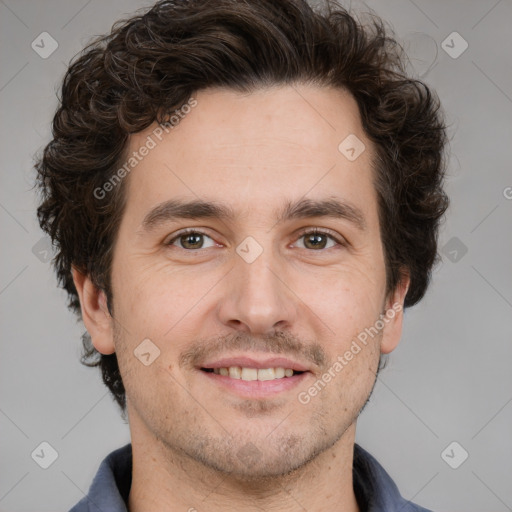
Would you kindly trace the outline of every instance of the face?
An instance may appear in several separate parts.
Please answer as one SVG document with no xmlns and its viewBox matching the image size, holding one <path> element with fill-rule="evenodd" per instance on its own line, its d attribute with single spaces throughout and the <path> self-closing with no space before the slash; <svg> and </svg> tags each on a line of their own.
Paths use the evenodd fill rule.
<svg viewBox="0 0 512 512">
<path fill-rule="evenodd" d="M 92 336 L 96 348 L 104 353 L 116 352 L 126 391 L 131 435 L 156 440 L 171 452 L 213 468 L 246 478 L 279 475 L 300 467 L 332 447 L 351 429 L 373 386 L 381 352 L 390 352 L 399 341 L 404 289 L 386 297 L 385 267 L 371 163 L 373 147 L 363 132 L 356 103 L 348 93 L 338 90 L 306 86 L 270 88 L 246 95 L 217 88 L 196 93 L 197 105 L 163 137 L 156 124 L 131 137 L 129 154 L 139 150 L 150 138 L 156 143 L 132 169 L 126 183 L 127 202 L 114 249 L 112 276 L 114 322 Z M 366 146 L 355 161 L 337 147 L 352 133 Z M 183 207 L 188 202 L 204 203 Z"/>
</svg>

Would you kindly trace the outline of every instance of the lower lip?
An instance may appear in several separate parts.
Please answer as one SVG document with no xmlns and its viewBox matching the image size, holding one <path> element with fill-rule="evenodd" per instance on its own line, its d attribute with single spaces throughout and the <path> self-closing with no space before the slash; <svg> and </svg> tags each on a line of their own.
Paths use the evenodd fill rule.
<svg viewBox="0 0 512 512">
<path fill-rule="evenodd" d="M 227 390 L 233 392 L 246 398 L 263 398 L 275 395 L 282 392 L 288 391 L 296 387 L 308 376 L 310 372 L 305 372 L 288 377 L 264 381 L 255 380 L 253 381 L 247 381 L 240 379 L 236 379 L 209 372 L 199 370 L 199 372 L 211 381 L 217 384 Z"/>
</svg>

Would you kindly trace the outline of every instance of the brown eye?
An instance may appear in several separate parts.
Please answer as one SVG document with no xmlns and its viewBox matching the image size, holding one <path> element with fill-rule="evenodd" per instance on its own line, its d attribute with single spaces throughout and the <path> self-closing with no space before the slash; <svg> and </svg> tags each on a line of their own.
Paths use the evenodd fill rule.
<svg viewBox="0 0 512 512">
<path fill-rule="evenodd" d="M 205 245 L 205 237 L 213 241 L 208 235 L 199 231 L 191 230 L 187 230 L 189 231 L 182 232 L 178 234 L 166 244 L 170 246 L 175 246 L 177 241 L 179 248 L 187 250 L 194 250 L 206 248 Z M 213 247 L 214 243 L 209 246 L 209 247 Z"/>
<path fill-rule="evenodd" d="M 314 249 L 324 249 L 327 243 L 327 239 L 328 237 L 324 234 L 315 233 L 304 235 L 305 240 L 304 244 L 307 248 Z"/>
<path fill-rule="evenodd" d="M 313 250 L 320 251 L 324 249 L 329 249 L 334 247 L 337 245 L 344 245 L 340 242 L 332 235 L 330 233 L 318 230 L 310 230 L 312 231 L 307 231 L 300 234 L 299 239 L 304 239 L 304 247 L 302 248 Z M 332 244 L 328 248 L 327 245 L 331 240 Z"/>
</svg>

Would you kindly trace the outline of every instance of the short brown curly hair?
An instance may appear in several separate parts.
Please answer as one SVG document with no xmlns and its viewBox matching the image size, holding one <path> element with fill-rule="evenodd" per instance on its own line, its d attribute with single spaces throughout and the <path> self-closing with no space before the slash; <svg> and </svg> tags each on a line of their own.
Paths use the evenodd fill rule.
<svg viewBox="0 0 512 512">
<path fill-rule="evenodd" d="M 50 235 L 58 250 L 53 262 L 60 285 L 68 292 L 70 308 L 80 315 L 79 299 L 71 274 L 72 265 L 90 277 L 107 295 L 109 310 L 113 312 L 110 274 L 113 249 L 125 202 L 123 182 L 105 198 L 98 198 L 93 192 L 111 178 L 125 156 L 129 135 L 143 130 L 154 122 L 165 123 L 170 112 L 187 102 L 196 91 L 217 86 L 247 93 L 268 85 L 302 83 L 341 88 L 350 92 L 358 103 L 364 131 L 376 148 L 375 177 L 381 235 L 385 252 L 387 291 L 395 290 L 405 269 L 412 280 L 405 299 L 405 307 L 413 306 L 424 296 L 437 255 L 438 225 L 449 203 L 443 186 L 446 131 L 438 97 L 422 82 L 407 76 L 403 50 L 377 15 L 364 25 L 336 3 L 328 0 L 315 10 L 303 0 L 162 0 L 146 11 L 114 24 L 110 34 L 93 39 L 71 63 L 63 80 L 60 104 L 53 120 L 53 138 L 35 163 L 42 200 L 37 212 L 41 228 Z M 90 366 L 101 365 L 103 380 L 124 412 L 126 403 L 125 392 L 115 354 L 99 354 L 84 333 L 82 362 Z"/>
</svg>

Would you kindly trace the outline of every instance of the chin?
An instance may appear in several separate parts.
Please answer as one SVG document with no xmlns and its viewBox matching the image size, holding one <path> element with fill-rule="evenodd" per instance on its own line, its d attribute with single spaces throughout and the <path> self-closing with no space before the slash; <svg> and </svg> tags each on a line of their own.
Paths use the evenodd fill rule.
<svg viewBox="0 0 512 512">
<path fill-rule="evenodd" d="M 207 442 L 202 442 L 193 449 L 188 451 L 188 455 L 203 465 L 218 472 L 226 474 L 231 478 L 247 484 L 274 480 L 279 477 L 290 476 L 313 461 L 316 457 L 333 445 L 338 439 L 332 440 L 305 438 L 296 434 L 289 434 L 275 437 L 271 440 L 268 435 L 263 439 L 250 441 L 246 439 L 211 439 Z"/>
</svg>

